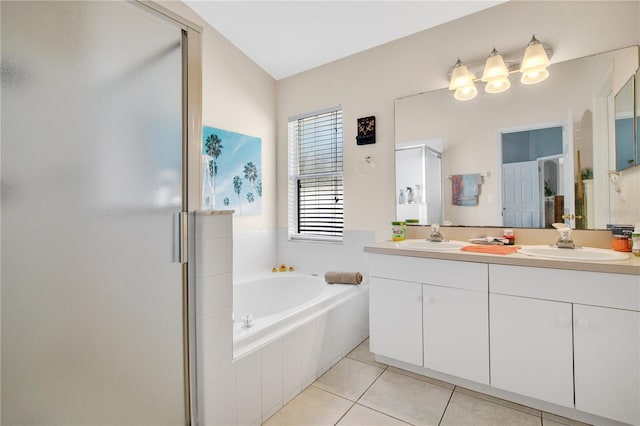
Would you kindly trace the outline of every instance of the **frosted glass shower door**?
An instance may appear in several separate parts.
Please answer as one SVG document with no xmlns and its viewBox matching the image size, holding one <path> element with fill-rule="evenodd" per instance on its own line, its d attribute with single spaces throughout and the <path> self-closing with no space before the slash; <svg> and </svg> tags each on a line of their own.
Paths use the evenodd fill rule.
<svg viewBox="0 0 640 426">
<path fill-rule="evenodd" d="M 13 2 L 1 1 L 2 72 L 1 227 L 2 424 L 183 424 L 185 420 L 185 381 L 183 373 L 182 265 L 174 261 L 174 216 L 182 209 L 182 29 L 136 2 Z"/>
</svg>

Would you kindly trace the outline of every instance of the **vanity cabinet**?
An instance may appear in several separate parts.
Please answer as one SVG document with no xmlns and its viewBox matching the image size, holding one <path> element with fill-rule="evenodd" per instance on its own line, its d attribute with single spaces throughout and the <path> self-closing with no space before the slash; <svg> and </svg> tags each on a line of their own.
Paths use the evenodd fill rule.
<svg viewBox="0 0 640 426">
<path fill-rule="evenodd" d="M 370 349 L 377 355 L 427 369 L 423 373 L 440 372 L 480 384 L 477 390 L 498 389 L 565 407 L 569 416 L 572 409 L 633 425 L 640 425 L 640 276 L 634 275 L 473 262 L 370 253 Z"/>
<path fill-rule="evenodd" d="M 640 425 L 640 278 L 636 275 L 629 275 L 498 265 L 490 265 L 490 291 L 491 381 L 493 386 L 597 415 L 635 425 Z"/>
<path fill-rule="evenodd" d="M 573 408 L 573 381 L 572 308 L 570 303 L 534 299 L 496 294 L 491 294 L 489 301 L 491 309 L 490 313 L 491 335 L 491 384 L 498 388 Z"/>
<path fill-rule="evenodd" d="M 370 281 L 369 293 L 370 301 L 370 348 L 371 352 L 416 365 L 422 365 L 422 284 L 376 277 L 371 276 Z"/>
<path fill-rule="evenodd" d="M 489 384 L 488 309 L 488 300 L 486 292 L 444 287 L 433 285 L 423 285 L 423 310 L 424 358 L 423 367 L 482 383 Z"/>
<path fill-rule="evenodd" d="M 640 312 L 583 305 L 574 305 L 574 318 L 575 408 L 584 411 L 636 425 L 640 424 Z"/>
<path fill-rule="evenodd" d="M 484 264 L 397 256 L 375 255 L 370 256 L 370 351 L 379 355 L 482 383 L 489 384 L 488 295 L 488 266 Z"/>
</svg>

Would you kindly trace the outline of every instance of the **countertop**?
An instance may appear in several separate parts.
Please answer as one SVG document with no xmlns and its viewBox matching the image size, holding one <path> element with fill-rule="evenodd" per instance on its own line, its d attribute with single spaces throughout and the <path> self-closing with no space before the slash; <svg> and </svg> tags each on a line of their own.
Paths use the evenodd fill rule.
<svg viewBox="0 0 640 426">
<path fill-rule="evenodd" d="M 633 275 L 640 275 L 640 258 L 629 253 L 629 260 L 600 262 L 588 261 L 560 260 L 534 257 L 518 253 L 506 255 L 501 255 L 467 252 L 456 250 L 427 250 L 403 247 L 392 241 L 385 241 L 371 244 L 364 247 L 364 251 L 368 253 L 415 257 L 483 263 L 547 268 L 624 274 Z"/>
</svg>

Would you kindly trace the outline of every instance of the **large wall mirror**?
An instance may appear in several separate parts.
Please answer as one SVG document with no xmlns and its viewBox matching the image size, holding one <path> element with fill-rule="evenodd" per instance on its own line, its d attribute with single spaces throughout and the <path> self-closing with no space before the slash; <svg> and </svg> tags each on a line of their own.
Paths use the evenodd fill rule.
<svg viewBox="0 0 640 426">
<path fill-rule="evenodd" d="M 574 228 L 600 229 L 612 222 L 611 213 L 614 209 L 608 172 L 615 168 L 614 129 L 610 124 L 614 115 L 614 97 L 638 69 L 639 57 L 638 45 L 551 65 L 548 79 L 536 85 L 521 85 L 513 75 L 511 89 L 499 94 L 486 94 L 480 86 L 478 96 L 473 100 L 462 102 L 454 99 L 452 92 L 442 89 L 395 99 L 395 140 L 397 148 L 427 141 L 441 141 L 441 223 L 466 226 L 548 227 L 553 222 L 563 221 Z M 477 205 L 454 205 L 452 197 L 456 176 L 478 176 Z M 402 209 L 396 208 L 398 219 L 404 220 Z M 640 210 L 640 203 L 635 201 L 633 209 Z M 402 187 L 396 189 L 396 203 Z"/>
</svg>

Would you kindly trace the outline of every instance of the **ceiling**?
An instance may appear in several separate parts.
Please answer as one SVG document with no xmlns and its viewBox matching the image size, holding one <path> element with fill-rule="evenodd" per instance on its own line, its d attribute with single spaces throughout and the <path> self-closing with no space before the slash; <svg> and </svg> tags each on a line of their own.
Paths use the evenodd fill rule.
<svg viewBox="0 0 640 426">
<path fill-rule="evenodd" d="M 394 1 L 221 1 L 184 0 L 185 3 L 274 78 L 281 79 L 371 48 L 476 12 L 506 1 L 502 0 Z"/>
</svg>

